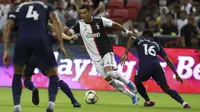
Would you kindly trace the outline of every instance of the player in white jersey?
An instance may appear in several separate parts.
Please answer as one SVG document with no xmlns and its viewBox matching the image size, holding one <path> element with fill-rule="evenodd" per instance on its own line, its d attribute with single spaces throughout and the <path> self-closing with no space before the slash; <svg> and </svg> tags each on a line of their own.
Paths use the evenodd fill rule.
<svg viewBox="0 0 200 112">
<path fill-rule="evenodd" d="M 92 59 L 97 70 L 104 79 L 112 86 L 121 92 L 131 97 L 133 104 L 137 104 L 139 100 L 138 96 L 136 94 L 137 91 L 135 86 L 131 81 L 124 78 L 121 73 L 113 69 L 116 65 L 112 45 L 110 41 L 110 40 L 105 32 L 105 27 L 109 27 L 114 28 L 121 31 L 126 32 L 129 36 L 133 33 L 129 31 L 119 24 L 109 19 L 102 17 L 98 18 L 91 15 L 90 8 L 87 4 L 82 4 L 79 8 L 80 15 L 82 19 L 71 29 L 70 30 L 66 28 L 64 32 L 68 35 L 71 36 L 80 33 L 87 51 L 91 59 Z M 128 86 L 131 91 L 128 90 L 123 83 L 124 83 Z"/>
</svg>

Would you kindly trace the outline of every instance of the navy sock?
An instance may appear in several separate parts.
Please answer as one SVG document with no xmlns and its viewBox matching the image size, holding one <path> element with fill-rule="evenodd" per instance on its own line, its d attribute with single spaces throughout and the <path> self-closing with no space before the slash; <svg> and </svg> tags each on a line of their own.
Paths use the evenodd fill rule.
<svg viewBox="0 0 200 112">
<path fill-rule="evenodd" d="M 174 99 L 181 104 L 184 102 L 180 95 L 177 93 L 177 91 L 170 89 L 169 89 L 167 93 L 169 95 Z"/>
<path fill-rule="evenodd" d="M 136 85 L 138 93 L 146 100 L 144 101 L 150 101 L 149 97 L 148 96 L 145 88 L 143 84 L 138 84 L 140 85 Z"/>
<path fill-rule="evenodd" d="M 30 80 L 24 80 L 24 86 L 30 90 L 32 91 L 35 87 L 32 81 Z"/>
<path fill-rule="evenodd" d="M 19 105 L 20 103 L 21 96 L 22 90 L 22 81 L 21 80 L 22 76 L 18 74 L 14 74 L 14 76 L 12 82 L 12 93 L 13 97 L 14 105 Z"/>
<path fill-rule="evenodd" d="M 70 88 L 69 87 L 67 83 L 66 83 L 62 80 L 59 81 L 59 86 L 62 91 L 69 97 L 72 103 L 76 101 L 76 100 L 73 95 L 73 93 L 72 93 Z"/>
<path fill-rule="evenodd" d="M 49 79 L 49 84 L 48 91 L 49 97 L 49 101 L 54 102 L 55 102 L 58 90 L 58 79 L 59 79 L 57 75 L 52 75 L 54 76 L 50 76 Z"/>
</svg>

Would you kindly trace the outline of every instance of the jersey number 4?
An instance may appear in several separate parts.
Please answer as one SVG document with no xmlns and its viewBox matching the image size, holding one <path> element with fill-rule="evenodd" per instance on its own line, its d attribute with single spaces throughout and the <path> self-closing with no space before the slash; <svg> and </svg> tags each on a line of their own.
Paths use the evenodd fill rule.
<svg viewBox="0 0 200 112">
<path fill-rule="evenodd" d="M 148 46 L 148 44 L 143 44 L 144 48 L 145 55 L 157 56 L 156 55 L 155 46 Z"/>
<path fill-rule="evenodd" d="M 26 15 L 26 18 L 33 18 L 35 21 L 38 20 L 39 15 L 38 12 L 33 10 L 34 8 L 34 6 L 29 6 L 28 11 Z"/>
</svg>

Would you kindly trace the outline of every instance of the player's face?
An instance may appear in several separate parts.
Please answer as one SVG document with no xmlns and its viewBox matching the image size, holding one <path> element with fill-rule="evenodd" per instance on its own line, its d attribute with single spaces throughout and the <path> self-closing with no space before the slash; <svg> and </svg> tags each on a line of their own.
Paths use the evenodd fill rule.
<svg viewBox="0 0 200 112">
<path fill-rule="evenodd" d="M 86 9 L 80 9 L 79 12 L 82 19 L 86 22 L 90 22 L 90 20 L 91 16 L 90 11 L 89 11 Z"/>
</svg>

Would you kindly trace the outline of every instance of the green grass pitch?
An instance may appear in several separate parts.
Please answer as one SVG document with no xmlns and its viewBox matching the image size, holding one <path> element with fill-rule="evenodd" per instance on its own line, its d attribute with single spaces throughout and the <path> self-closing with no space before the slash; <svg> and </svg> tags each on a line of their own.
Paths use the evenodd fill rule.
<svg viewBox="0 0 200 112">
<path fill-rule="evenodd" d="M 95 104 L 86 104 L 84 100 L 84 95 L 85 91 L 83 90 L 73 90 L 73 92 L 78 101 L 82 104 L 82 108 L 73 108 L 67 96 L 60 91 L 59 92 L 57 97 L 56 104 L 55 112 L 200 112 L 200 105 L 199 101 L 200 99 L 200 95 L 198 94 L 181 94 L 185 101 L 186 101 L 193 107 L 190 109 L 183 109 L 182 106 L 165 94 L 163 93 L 149 93 L 150 98 L 156 102 L 156 105 L 153 107 L 143 107 L 143 103 L 144 101 L 140 96 L 140 101 L 138 105 L 132 105 L 131 100 L 129 97 L 125 96 L 119 92 L 115 91 L 96 91 L 99 97 L 99 101 Z M 39 106 L 34 106 L 31 101 L 31 95 L 32 95 L 30 91 L 24 88 L 23 90 L 21 103 L 22 105 L 22 112 L 45 112 L 45 111 L 47 104 L 48 97 L 47 93 L 47 89 L 39 89 L 40 95 L 40 102 Z M 0 88 L 0 112 L 13 112 L 13 104 L 12 99 L 11 88 Z"/>
</svg>

